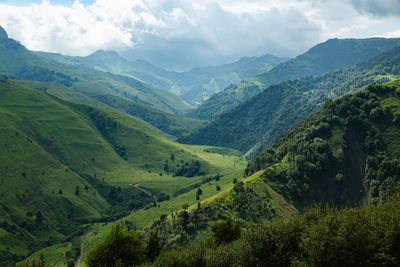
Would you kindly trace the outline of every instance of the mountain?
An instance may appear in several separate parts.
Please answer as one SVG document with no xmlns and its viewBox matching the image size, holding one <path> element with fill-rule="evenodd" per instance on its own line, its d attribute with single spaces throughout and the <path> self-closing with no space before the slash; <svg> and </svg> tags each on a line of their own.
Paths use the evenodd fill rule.
<svg viewBox="0 0 400 267">
<path fill-rule="evenodd" d="M 313 76 L 289 81 L 269 87 L 259 94 L 218 118 L 207 126 L 192 134 L 179 140 L 186 143 L 224 146 L 234 148 L 245 152 L 251 150 L 250 156 L 254 157 L 257 153 L 269 146 L 286 131 L 314 111 L 318 110 L 326 100 L 340 97 L 347 93 L 356 91 L 373 81 L 381 83 L 400 76 L 400 46 L 354 67 L 343 68 L 332 72 L 318 76 Z"/>
<path fill-rule="evenodd" d="M 55 63 L 28 50 L 18 42 L 10 38 L 2 38 L 0 41 L 0 74 L 8 75 L 30 80 L 45 82 L 54 82 L 65 86 L 91 97 L 108 94 L 124 97 L 134 101 L 150 105 L 166 112 L 180 114 L 186 113 L 192 108 L 176 95 L 161 89 L 151 86 L 131 77 L 113 74 L 82 67 L 68 66 L 64 64 Z"/>
<path fill-rule="evenodd" d="M 353 66 L 359 63 L 363 62 L 397 46 L 400 46 L 400 39 L 369 38 L 367 39 L 331 39 L 315 46 L 305 53 L 295 58 L 280 64 L 269 71 L 259 75 L 254 78 L 248 79 L 232 85 L 228 87 L 223 91 L 211 97 L 193 112 L 193 117 L 210 120 L 218 118 L 222 114 L 230 110 L 266 89 L 270 85 L 277 84 L 284 81 L 314 75 L 318 75 L 343 67 Z"/>
<path fill-rule="evenodd" d="M 230 84 L 235 83 L 247 78 L 255 76 L 269 70 L 275 66 L 287 60 L 286 58 L 281 58 L 270 55 L 266 55 L 259 57 L 246 57 L 232 63 L 219 66 L 192 69 L 185 72 L 168 71 L 155 66 L 150 63 L 143 60 L 137 60 L 133 62 L 128 61 L 120 57 L 116 52 L 100 50 L 86 57 L 74 57 L 57 54 L 41 52 L 36 52 L 40 55 L 48 59 L 59 63 L 77 66 L 82 66 L 115 73 L 123 73 L 137 78 L 149 84 L 162 88 L 180 95 L 188 102 L 193 104 L 197 104 L 201 103 L 215 93 L 219 92 Z"/>
<path fill-rule="evenodd" d="M 0 77 L 0 84 L 0 158 L 2 163 L 0 167 L 0 265 L 15 262 L 43 247 L 73 240 L 78 240 L 87 223 L 104 222 L 115 220 L 147 205 L 153 206 L 154 198 L 133 184 L 140 184 L 155 195 L 158 202 L 165 200 L 166 196 L 219 173 L 228 173 L 235 170 L 234 163 L 240 161 L 239 157 L 231 156 L 223 161 L 225 165 L 218 163 L 225 156 L 216 153 L 211 157 L 204 150 L 214 150 L 210 147 L 192 147 L 180 145 L 161 136 L 158 131 L 134 117 L 109 109 L 104 109 L 70 103 L 43 92 L 19 85 L 6 77 Z"/>
<path fill-rule="evenodd" d="M 209 226 L 221 219 L 237 223 L 244 228 L 259 229 L 264 221 L 269 221 L 274 218 L 293 219 L 299 212 L 303 213 L 316 204 L 323 206 L 328 205 L 335 208 L 355 207 L 383 203 L 388 199 L 400 182 L 400 79 L 383 85 L 372 84 L 355 94 L 351 94 L 334 101 L 328 100 L 319 111 L 312 114 L 296 126 L 292 128 L 269 148 L 257 156 L 246 170 L 247 177 L 232 184 L 230 188 L 202 202 L 188 211 L 181 211 L 177 220 L 173 218 L 164 218 L 153 224 L 152 228 L 161 234 L 163 245 L 171 247 L 177 244 L 189 244 L 188 240 L 206 239 Z M 186 236 L 179 240 L 173 237 L 178 235 Z M 166 259 L 170 255 L 164 254 L 160 259 Z M 397 187 L 397 203 L 399 199 L 399 192 Z M 323 217 L 324 210 L 318 216 Z"/>
</svg>

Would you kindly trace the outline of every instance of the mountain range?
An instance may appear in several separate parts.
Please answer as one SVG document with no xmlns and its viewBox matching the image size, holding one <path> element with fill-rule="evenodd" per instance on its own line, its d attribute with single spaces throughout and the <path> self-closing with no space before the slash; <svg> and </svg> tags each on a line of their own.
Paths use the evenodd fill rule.
<svg viewBox="0 0 400 267">
<path fill-rule="evenodd" d="M 288 59 L 276 57 L 268 54 L 260 57 L 246 57 L 232 63 L 219 66 L 200 68 L 196 68 L 183 72 L 168 71 L 163 69 L 143 60 L 137 60 L 133 62 L 123 59 L 114 51 L 106 51 L 100 50 L 86 57 L 74 57 L 42 52 L 38 52 L 38 54 L 52 61 L 59 63 L 75 66 L 82 66 L 110 72 L 123 74 L 132 76 L 152 85 L 169 91 L 181 96 L 185 100 L 189 103 L 196 105 L 201 104 L 212 95 L 221 91 L 229 85 L 265 72 Z"/>
</svg>

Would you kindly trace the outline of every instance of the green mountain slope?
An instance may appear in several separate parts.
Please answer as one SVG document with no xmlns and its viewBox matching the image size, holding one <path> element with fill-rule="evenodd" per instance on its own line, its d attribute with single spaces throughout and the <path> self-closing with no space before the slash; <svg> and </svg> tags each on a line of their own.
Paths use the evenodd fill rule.
<svg viewBox="0 0 400 267">
<path fill-rule="evenodd" d="M 177 144 L 161 136 L 158 131 L 139 120 L 114 110 L 102 109 L 66 102 L 43 92 L 18 85 L 4 76 L 0 81 L 0 146 L 0 158 L 2 163 L 0 167 L 0 263 L 5 264 L 15 262 L 42 247 L 78 239 L 83 230 L 81 224 L 96 221 L 109 221 L 128 214 L 132 211 L 153 203 L 153 198 L 132 185 L 139 183 L 158 196 L 158 201 L 165 201 L 165 196 L 197 183 L 206 177 L 222 173 L 227 174 L 244 165 L 238 156 L 232 156 L 225 160 L 223 155 L 208 156 L 203 150 L 215 148 L 206 147 L 199 149 Z M 74 254 L 68 254 L 67 258 L 74 260 Z M 234 161 L 241 161 L 236 168 Z"/>
<path fill-rule="evenodd" d="M 383 52 L 400 45 L 400 39 L 368 38 L 370 39 L 332 39 L 315 46 L 305 53 L 293 59 L 283 63 L 266 72 L 255 77 L 230 86 L 223 91 L 213 96 L 192 113 L 195 117 L 209 120 L 218 118 L 219 116 L 261 92 L 270 85 L 277 84 L 286 80 L 294 79 L 313 75 L 317 75 L 325 73 L 341 67 L 352 66 L 372 58 Z"/>
<path fill-rule="evenodd" d="M 287 59 L 277 57 L 270 55 L 266 55 L 259 57 L 247 57 L 232 63 L 219 66 L 192 69 L 185 72 L 181 72 L 167 71 L 142 60 L 137 60 L 133 62 L 128 61 L 122 58 L 114 51 L 104 51 L 100 50 L 87 57 L 74 57 L 58 54 L 37 52 L 48 59 L 59 63 L 71 65 L 88 67 L 110 72 L 126 74 L 135 77 L 149 84 L 162 88 L 180 95 L 188 102 L 194 104 L 201 103 L 215 93 L 219 92 L 230 84 L 235 83 L 247 78 L 255 76 L 269 70 Z"/>
<path fill-rule="evenodd" d="M 2 38 L 0 41 L 0 74 L 8 75 L 30 80 L 45 82 L 54 82 L 68 87 L 74 90 L 89 96 L 95 96 L 109 94 L 125 97 L 137 102 L 147 104 L 169 113 L 183 114 L 192 109 L 189 105 L 176 95 L 161 89 L 146 84 L 132 77 L 112 74 L 88 68 L 70 66 L 63 64 L 52 62 L 28 50 L 18 42 L 10 38 Z"/>
<path fill-rule="evenodd" d="M 269 87 L 261 93 L 230 111 L 211 123 L 206 127 L 191 135 L 180 139 L 180 141 L 190 143 L 216 145 L 234 148 L 245 152 L 252 149 L 250 156 L 254 156 L 259 152 L 269 146 L 287 130 L 316 110 L 328 99 L 334 99 L 347 93 L 356 91 L 371 82 L 385 82 L 400 75 L 400 70 L 398 66 L 400 62 L 400 48 L 395 48 L 371 60 L 353 67 L 341 69 L 322 75 L 293 80 Z"/>
</svg>

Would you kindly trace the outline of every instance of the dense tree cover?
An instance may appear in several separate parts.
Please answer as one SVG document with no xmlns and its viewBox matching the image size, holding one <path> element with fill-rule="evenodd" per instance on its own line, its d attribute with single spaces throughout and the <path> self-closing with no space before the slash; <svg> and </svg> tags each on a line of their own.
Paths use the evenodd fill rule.
<svg viewBox="0 0 400 267">
<path fill-rule="evenodd" d="M 137 265 L 145 260 L 146 248 L 143 242 L 142 242 L 140 233 L 133 231 L 126 230 L 121 223 L 116 223 L 110 232 L 104 240 L 96 245 L 88 254 L 86 260 L 86 264 L 90 267 L 98 267 L 105 266 L 103 267 L 122 266 L 132 266 Z"/>
<path fill-rule="evenodd" d="M 154 262 L 153 266 L 397 266 L 400 259 L 400 233 L 399 229 L 400 221 L 400 197 L 397 192 L 384 203 L 376 206 L 372 205 L 360 208 L 345 209 L 340 211 L 335 209 L 325 208 L 315 208 L 302 215 L 295 216 L 289 219 L 280 219 L 262 224 L 253 225 L 244 231 L 241 238 L 228 244 L 218 244 L 210 240 L 178 250 L 165 251 Z"/>
<path fill-rule="evenodd" d="M 160 254 L 161 248 L 157 232 L 151 232 L 149 237 L 145 240 L 142 235 L 142 234 L 137 231 L 133 231 L 125 228 L 122 223 L 118 222 L 113 225 L 111 230 L 103 241 L 99 242 L 96 246 L 89 251 L 85 261 L 88 267 L 95 267 L 132 266 L 136 266 L 142 263 L 151 262 Z"/>
<path fill-rule="evenodd" d="M 230 220 L 225 221 L 221 220 L 219 220 L 211 226 L 211 229 L 213 233 L 213 237 L 216 243 L 219 244 L 229 243 L 239 238 L 241 233 L 241 230 L 239 225 L 234 223 Z"/>
<path fill-rule="evenodd" d="M 398 151 L 400 143 L 399 135 L 400 131 L 400 125 L 396 120 L 394 115 L 400 107 L 400 100 L 398 96 L 396 86 L 371 84 L 367 89 L 353 95 L 348 95 L 334 102 L 329 100 L 319 112 L 315 113 L 291 130 L 283 137 L 278 140 L 272 147 L 261 153 L 247 169 L 248 174 L 265 169 L 264 178 L 272 184 L 273 188 L 288 199 L 305 204 L 314 202 L 332 204 L 339 206 L 350 206 L 362 201 L 376 203 L 385 199 L 385 194 L 398 183 L 400 176 L 400 164 Z M 276 165 L 285 167 L 279 169 L 273 168 Z"/>
<path fill-rule="evenodd" d="M 223 91 L 214 95 L 194 111 L 194 116 L 198 118 L 210 120 L 215 119 L 240 104 L 248 100 L 255 95 L 261 92 L 267 87 L 273 84 L 277 84 L 287 80 L 299 78 L 314 75 L 319 75 L 339 68 L 352 66 L 370 59 L 385 51 L 389 50 L 400 45 L 400 39 L 368 38 L 370 39 L 332 39 L 315 46 L 305 53 L 279 65 L 255 78 L 245 80 L 237 84 L 232 85 L 228 87 Z"/>
<path fill-rule="evenodd" d="M 367 62 L 353 67 L 340 69 L 320 76 L 315 76 L 293 80 L 269 87 L 259 94 L 218 118 L 207 126 L 188 136 L 178 140 L 186 143 L 212 145 L 230 147 L 245 152 L 251 149 L 250 157 L 252 158 L 267 147 L 271 145 L 290 128 L 305 118 L 311 113 L 319 109 L 322 104 L 329 99 L 335 99 L 349 93 L 359 90 L 373 81 L 381 83 L 400 74 L 400 48 L 395 48 Z"/>
</svg>

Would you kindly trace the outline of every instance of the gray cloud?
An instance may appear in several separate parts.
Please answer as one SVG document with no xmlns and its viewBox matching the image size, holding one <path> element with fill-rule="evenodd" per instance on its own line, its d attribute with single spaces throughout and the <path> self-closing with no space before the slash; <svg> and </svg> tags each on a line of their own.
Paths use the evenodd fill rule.
<svg viewBox="0 0 400 267">
<path fill-rule="evenodd" d="M 382 17 L 390 15 L 400 16 L 400 1 L 398 0 L 350 0 L 350 1 L 355 9 L 362 13 L 368 13 L 377 16 Z"/>
</svg>

